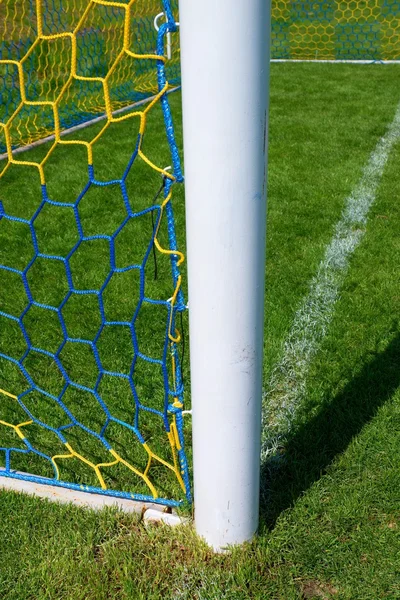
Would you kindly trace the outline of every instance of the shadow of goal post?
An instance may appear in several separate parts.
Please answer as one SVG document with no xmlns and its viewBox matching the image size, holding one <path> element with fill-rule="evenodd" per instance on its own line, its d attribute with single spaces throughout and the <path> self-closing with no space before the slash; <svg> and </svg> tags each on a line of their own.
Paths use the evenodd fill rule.
<svg viewBox="0 0 400 600">
<path fill-rule="evenodd" d="M 188 254 L 191 375 L 193 417 L 195 522 L 197 531 L 217 552 L 227 546 L 242 543 L 252 538 L 258 525 L 262 377 L 266 210 L 266 172 L 270 27 L 270 2 L 262 0 L 203 0 L 200 11 L 196 0 L 180 0 L 180 25 Z"/>
</svg>

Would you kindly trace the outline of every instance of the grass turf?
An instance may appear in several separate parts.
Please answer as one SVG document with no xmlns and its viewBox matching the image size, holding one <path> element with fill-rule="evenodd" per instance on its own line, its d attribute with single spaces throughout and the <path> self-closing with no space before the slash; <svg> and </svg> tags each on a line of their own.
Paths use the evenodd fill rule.
<svg viewBox="0 0 400 600">
<path fill-rule="evenodd" d="M 164 527 L 146 528 L 134 518 L 110 511 L 97 514 L 4 492 L 0 493 L 0 514 L 2 519 L 0 593 L 5 600 L 51 599 L 173 599 L 218 600 L 328 598 L 358 599 L 400 598 L 400 478 L 398 465 L 400 453 L 399 330 L 397 318 L 400 301 L 397 273 L 399 252 L 398 235 L 400 212 L 396 199 L 400 191 L 397 165 L 400 155 L 398 146 L 389 161 L 361 246 L 356 251 L 323 348 L 313 362 L 307 404 L 287 442 L 285 466 L 262 484 L 270 491 L 262 507 L 259 539 L 227 556 L 213 556 L 188 528 L 171 531 Z M 296 309 L 304 294 L 330 239 L 344 201 L 360 177 L 363 165 L 394 115 L 398 100 L 398 66 L 308 65 L 273 65 L 271 85 L 269 196 L 265 370 L 266 381 L 277 358 Z M 110 137 L 102 167 L 117 165 L 125 150 L 120 136 Z M 178 191 L 175 205 L 179 231 L 184 228 L 183 197 Z M 171 99 L 180 137 L 180 97 Z M 160 127 L 154 120 L 154 134 Z M 158 153 L 163 143 L 152 150 Z"/>
</svg>

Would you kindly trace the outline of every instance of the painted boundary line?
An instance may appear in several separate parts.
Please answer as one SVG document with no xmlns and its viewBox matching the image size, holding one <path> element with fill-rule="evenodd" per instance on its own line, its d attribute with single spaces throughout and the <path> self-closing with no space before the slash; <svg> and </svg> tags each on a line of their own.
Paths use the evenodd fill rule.
<svg viewBox="0 0 400 600">
<path fill-rule="evenodd" d="M 265 392 L 263 403 L 262 444 L 262 461 L 279 455 L 278 450 L 284 444 L 285 438 L 292 428 L 297 413 L 306 394 L 310 365 L 321 346 L 333 316 L 335 305 L 347 272 L 349 260 L 364 236 L 369 210 L 374 202 L 385 167 L 394 144 L 400 139 L 400 103 L 386 133 L 378 142 L 363 170 L 361 178 L 346 201 L 341 217 L 336 225 L 333 237 L 326 250 L 315 277 L 311 281 L 310 290 L 295 314 L 294 321 L 283 346 L 283 356 L 273 370 Z"/>
</svg>

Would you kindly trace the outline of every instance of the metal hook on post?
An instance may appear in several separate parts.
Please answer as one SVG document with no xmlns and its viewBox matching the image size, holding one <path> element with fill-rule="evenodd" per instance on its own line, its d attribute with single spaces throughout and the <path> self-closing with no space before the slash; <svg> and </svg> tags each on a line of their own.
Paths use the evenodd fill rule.
<svg viewBox="0 0 400 600">
<path fill-rule="evenodd" d="M 171 61 L 172 55 L 172 36 L 170 31 L 168 31 L 166 37 L 166 58 Z M 158 32 L 160 28 L 159 21 L 162 17 L 167 21 L 167 17 L 164 12 L 159 12 L 154 19 L 154 27 L 157 32 Z M 179 22 L 176 22 L 175 25 L 179 26 Z"/>
</svg>

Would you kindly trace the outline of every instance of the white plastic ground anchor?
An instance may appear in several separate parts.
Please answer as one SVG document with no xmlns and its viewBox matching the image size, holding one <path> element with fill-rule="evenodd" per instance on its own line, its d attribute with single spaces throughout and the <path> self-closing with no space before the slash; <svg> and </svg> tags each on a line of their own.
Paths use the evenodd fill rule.
<svg viewBox="0 0 400 600">
<path fill-rule="evenodd" d="M 160 522 L 170 526 L 174 527 L 182 525 L 186 525 L 190 523 L 190 519 L 188 518 L 181 517 L 175 513 L 170 513 L 152 508 L 148 508 L 143 515 L 143 520 L 145 524 Z"/>
</svg>

